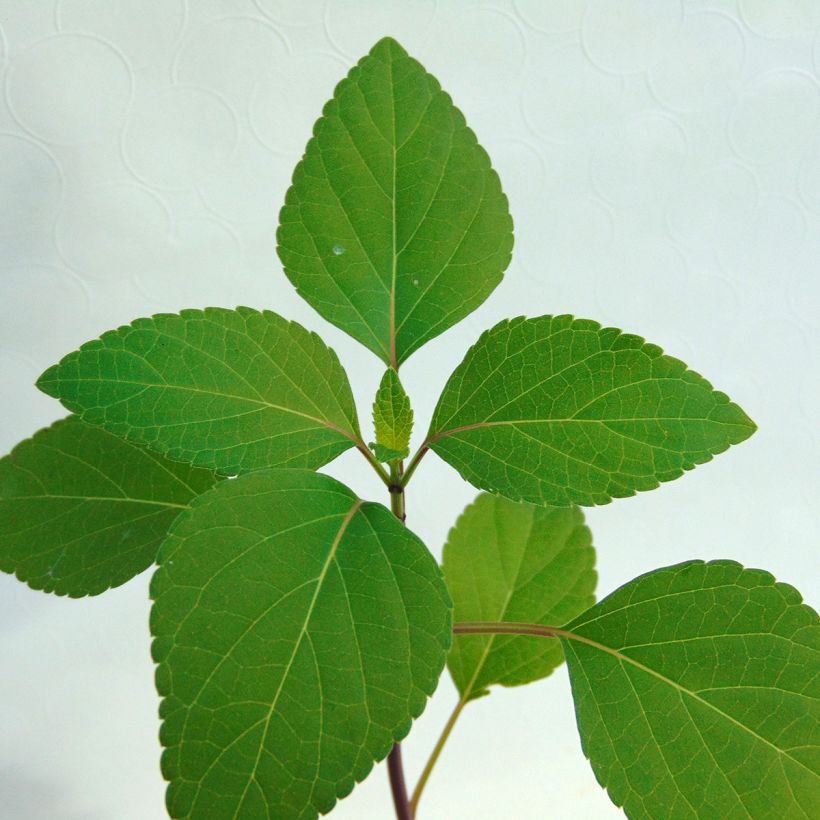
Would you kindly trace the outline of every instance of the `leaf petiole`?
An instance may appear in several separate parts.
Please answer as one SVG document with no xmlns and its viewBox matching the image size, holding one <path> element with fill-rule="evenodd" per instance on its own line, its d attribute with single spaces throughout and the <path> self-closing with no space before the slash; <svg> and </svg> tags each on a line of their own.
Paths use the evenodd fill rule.
<svg viewBox="0 0 820 820">
<path fill-rule="evenodd" d="M 422 793 L 428 781 L 446 743 L 462 711 L 468 700 L 462 697 L 458 702 L 443 729 L 427 761 L 417 784 L 413 792 L 410 802 L 411 817 L 415 818 Z"/>
<path fill-rule="evenodd" d="M 532 635 L 544 637 L 557 637 L 561 631 L 553 627 L 534 624 L 507 622 L 462 622 L 453 624 L 453 634 L 503 634 Z M 411 815 L 414 819 L 423 791 L 458 719 L 469 700 L 468 693 L 460 698 L 443 729 L 426 763 L 410 800 Z"/>
<path fill-rule="evenodd" d="M 401 480 L 401 486 L 406 487 L 423 457 L 429 449 L 428 440 L 426 440 L 408 463 L 407 469 L 403 473 Z"/>
<path fill-rule="evenodd" d="M 389 475 L 383 466 L 376 458 L 372 452 L 361 439 L 356 441 L 356 448 L 365 458 L 385 485 L 389 487 L 391 482 Z"/>
<path fill-rule="evenodd" d="M 503 634 L 526 635 L 555 638 L 560 637 L 573 638 L 577 637 L 572 633 L 555 627 L 536 624 L 512 622 L 458 622 L 453 624 L 453 634 Z"/>
</svg>

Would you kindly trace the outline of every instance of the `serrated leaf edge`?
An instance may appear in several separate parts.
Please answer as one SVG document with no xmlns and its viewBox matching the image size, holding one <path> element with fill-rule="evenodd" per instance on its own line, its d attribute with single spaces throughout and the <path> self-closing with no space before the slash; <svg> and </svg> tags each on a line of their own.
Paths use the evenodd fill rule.
<svg viewBox="0 0 820 820">
<path fill-rule="evenodd" d="M 465 363 L 472 353 L 494 333 L 513 328 L 522 322 L 542 319 L 569 320 L 567 327 L 562 329 L 572 329 L 577 323 L 583 323 L 585 330 L 618 332 L 616 338 L 624 337 L 639 340 L 641 348 L 652 347 L 658 354 L 683 367 L 682 374 L 690 374 L 703 388 L 711 391 L 720 404 L 733 404 L 743 411 L 726 393 L 715 389 L 705 377 L 690 368 L 681 360 L 665 353 L 661 347 L 636 334 L 626 332 L 618 328 L 605 326 L 598 322 L 568 314 L 545 314 L 537 317 L 520 316 L 503 320 L 487 330 L 483 331 L 475 343 L 471 345 L 458 367 Z M 609 491 L 608 497 L 597 496 L 584 501 L 583 506 L 604 506 L 616 499 L 632 497 L 641 492 L 649 491 L 678 478 L 696 467 L 709 462 L 716 456 L 728 450 L 733 444 L 727 444 L 677 471 L 668 473 L 662 479 L 655 479 L 653 484 L 641 490 L 628 489 Z M 493 426 L 502 426 L 512 422 L 481 423 L 434 432 L 433 426 L 441 403 L 441 396 L 435 408 L 426 439 L 420 449 L 430 449 L 436 452 L 435 442 L 459 432 L 471 429 L 481 429 Z M 463 479 L 477 488 L 496 495 L 502 495 L 512 500 L 527 503 L 535 503 L 519 494 L 501 493 L 495 488 L 483 483 L 477 483 L 459 467 L 451 465 Z M 757 429 L 757 425 L 748 416 L 750 424 L 749 438 Z M 546 502 L 536 506 L 556 506 Z"/>
<path fill-rule="evenodd" d="M 0 571 L 10 574 L 33 590 L 75 600 L 94 597 L 124 585 L 128 581 L 115 585 L 109 585 L 94 592 L 74 593 L 58 586 L 50 587 L 45 583 L 39 584 L 38 579 L 26 576 L 22 568 L 2 565 Z M 190 504 L 185 505 L 174 503 L 128 497 L 101 497 L 57 495 L 53 494 L 46 497 L 60 498 L 70 500 L 97 500 L 114 503 L 118 502 L 140 504 L 160 508 L 156 511 L 178 508 L 181 513 L 190 509 Z M 1 460 L 8 458 L 13 461 L 17 452 L 23 447 L 35 441 L 54 429 L 74 419 L 82 420 L 79 416 L 71 415 L 58 420 L 47 426 L 41 428 L 27 438 L 17 443 Z M 131 447 L 164 469 L 164 465 L 156 460 L 157 452 L 120 438 L 107 431 L 103 431 L 117 439 L 120 444 Z M 195 493 L 195 491 L 173 473 L 169 473 L 176 480 Z M 148 569 L 156 563 L 156 557 L 142 572 Z M 222 478 L 215 472 L 214 481 L 219 482 Z M 197 467 L 201 471 L 209 471 L 209 468 Z M 190 466 L 187 462 L 176 462 Z M 172 522 L 171 527 L 176 523 L 176 519 Z M 19 495 L 12 498 L 24 498 Z"/>
<path fill-rule="evenodd" d="M 36 380 L 35 385 L 40 391 L 57 400 L 86 423 L 113 432 L 103 425 L 85 419 L 85 409 L 64 400 L 46 387 L 50 375 L 69 363 L 80 354 L 96 350 L 108 340 L 113 339 L 128 330 L 138 330 L 142 326 L 164 319 L 210 319 L 213 314 L 220 315 L 235 313 L 241 316 L 252 316 L 271 317 L 288 328 L 295 328 L 297 334 L 303 334 L 312 341 L 321 345 L 330 357 L 331 365 L 338 368 L 349 386 L 349 380 L 336 352 L 315 332 L 310 330 L 294 320 L 290 320 L 273 311 L 266 309 L 261 310 L 245 306 L 233 308 L 213 307 L 183 309 L 176 313 L 161 312 L 147 317 L 142 317 L 104 332 L 97 338 L 86 342 L 64 356 L 55 364 L 47 368 Z M 360 431 L 357 412 L 353 403 L 353 416 L 349 420 L 352 431 L 347 430 L 327 420 L 267 402 L 257 402 L 267 407 L 305 418 L 338 433 L 351 441 L 348 450 L 352 445 L 360 449 L 365 447 Z M 172 461 L 191 465 L 192 461 L 174 456 L 172 449 L 154 441 L 144 447 L 160 454 Z M 134 446 L 143 447 L 122 436 L 118 436 Z M 215 469 L 205 465 L 193 464 L 204 469 Z M 251 401 L 244 397 L 235 397 L 244 401 Z"/>
<path fill-rule="evenodd" d="M 511 261 L 515 235 L 514 224 L 509 209 L 509 200 L 500 183 L 500 178 L 487 151 L 479 142 L 476 134 L 467 124 L 463 112 L 455 105 L 451 96 L 430 72 L 392 37 L 387 36 L 382 38 L 362 57 L 334 87 L 331 98 L 323 105 L 320 116 L 313 125 L 310 138 L 293 172 L 285 197 L 285 202 L 279 212 L 276 240 L 276 251 L 287 277 L 299 295 L 305 298 L 301 288 L 293 280 L 291 273 L 297 273 L 282 261 L 280 243 L 282 227 L 282 214 L 289 205 L 288 198 L 292 188 L 298 183 L 297 175 L 301 173 L 303 162 L 319 137 L 324 118 L 334 115 L 332 109 L 341 86 L 355 78 L 364 62 L 377 56 L 377 50 L 387 47 L 397 50 L 400 58 L 407 58 L 426 74 L 434 86 L 434 94 L 441 94 L 452 108 L 453 114 L 461 128 L 480 153 L 485 171 L 498 185 L 509 221 L 509 247 L 494 283 L 482 302 L 486 300 L 500 283 Z M 449 329 L 436 330 L 446 317 L 430 328 L 423 338 L 407 348 L 400 357 L 396 356 L 396 339 L 400 328 L 411 314 L 412 309 L 399 325 L 395 327 L 395 299 L 397 254 L 394 235 L 392 258 L 390 322 L 391 333 L 386 346 L 346 295 L 342 293 L 350 306 L 360 317 L 376 347 L 360 342 L 396 371 L 417 350 L 432 339 Z"/>
<path fill-rule="evenodd" d="M 373 759 L 368 759 L 353 773 L 350 783 L 342 782 L 337 789 L 334 802 L 321 810 L 310 804 L 321 816 L 329 813 L 339 801 L 349 795 L 357 784 L 365 780 L 376 765 L 387 757 L 394 744 L 401 742 L 411 731 L 414 720 L 421 715 L 439 683 L 437 678 L 428 691 L 414 684 L 414 694 L 407 704 L 408 720 L 396 728 L 391 739 L 373 753 Z M 167 638 L 155 635 L 151 621 L 151 655 L 156 665 L 154 676 L 156 690 L 163 700 L 174 693 L 167 687 L 163 686 L 161 681 L 168 652 L 161 644 Z M 194 498 L 186 509 L 174 520 L 158 553 L 156 564 L 162 564 L 167 546 L 176 532 L 201 504 L 208 503 L 210 497 L 218 488 L 214 487 Z M 343 494 L 351 499 L 353 513 L 348 514 L 347 527 L 356 512 L 361 512 L 367 507 L 384 507 L 376 502 L 363 501 L 337 479 L 321 474 L 343 490 Z M 429 555 L 431 565 L 436 571 L 441 583 L 441 587 L 446 596 L 451 627 L 453 607 L 441 569 L 424 544 L 410 529 L 406 530 Z M 445 632 L 446 642 L 442 648 L 445 661 L 442 671 L 446 668 L 446 658 L 453 641 L 452 628 Z M 149 589 L 149 597 L 153 604 L 157 599 L 155 583 L 156 573 L 152 577 Z M 316 475 L 315 471 L 292 468 L 269 468 L 260 472 L 269 472 L 281 470 L 304 472 Z M 163 756 L 170 750 L 179 746 L 166 746 L 162 744 Z M 170 783 L 171 779 L 163 778 Z"/>
</svg>

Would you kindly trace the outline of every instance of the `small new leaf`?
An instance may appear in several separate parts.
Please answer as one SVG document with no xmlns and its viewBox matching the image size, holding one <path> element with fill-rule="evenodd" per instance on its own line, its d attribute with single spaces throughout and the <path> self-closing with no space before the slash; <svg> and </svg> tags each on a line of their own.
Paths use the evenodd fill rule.
<svg viewBox="0 0 820 820">
<path fill-rule="evenodd" d="M 409 443 L 413 425 L 413 411 L 408 397 L 403 388 L 397 372 L 389 367 L 384 373 L 373 404 L 373 420 L 376 437 L 376 442 L 370 445 L 379 461 L 388 462 L 405 458 L 409 453 Z"/>
<path fill-rule="evenodd" d="M 272 466 L 318 468 L 361 441 L 355 407 L 347 377 L 336 356 L 318 336 L 272 312 L 239 307 L 235 310 L 211 308 L 140 319 L 84 345 L 41 375 L 37 386 L 87 421 L 178 460 L 215 469 L 229 475 Z"/>
<path fill-rule="evenodd" d="M 655 488 L 749 437 L 757 429 L 745 413 L 702 377 L 640 337 L 567 315 L 503 321 L 482 335 L 447 382 L 434 414 L 426 443 L 475 486 L 518 500 L 561 506 L 573 504 L 594 505 Z"/>
<path fill-rule="evenodd" d="M 0 570 L 14 574 L 33 588 L 73 597 L 94 595 L 123 584 L 152 564 L 171 523 L 193 498 L 211 488 L 218 479 L 212 471 L 170 461 L 160 455 L 135 446 L 99 428 L 87 424 L 74 416 L 57 422 L 17 445 L 10 454 L 0 460 Z"/>
<path fill-rule="evenodd" d="M 820 619 L 794 589 L 761 570 L 745 569 L 732 561 L 692 562 L 652 572 L 633 580 L 560 630 L 569 670 L 583 748 L 601 785 L 630 818 L 661 820 L 669 818 L 816 818 L 820 793 Z"/>
<path fill-rule="evenodd" d="M 313 818 L 332 809 L 407 732 L 437 684 L 451 640 L 451 604 L 440 570 L 422 542 L 381 505 L 363 502 L 334 478 L 304 470 L 266 470 L 226 481 L 196 500 L 189 512 L 180 517 L 162 548 L 151 589 L 154 602 L 151 618 L 162 717 L 163 773 L 168 780 L 167 807 L 172 818 Z"/>
<path fill-rule="evenodd" d="M 582 512 L 578 507 L 547 508 L 511 501 L 503 497 L 481 494 L 462 514 L 450 532 L 443 553 L 443 572 L 454 603 L 454 621 L 511 621 L 552 625 L 566 622 L 592 606 L 597 576 L 590 530 L 585 526 Z M 518 686 L 547 676 L 564 661 L 559 641 L 537 637 L 489 635 L 458 635 L 448 657 L 448 666 L 463 702 L 483 695 L 491 685 Z"/>
<path fill-rule="evenodd" d="M 514 235 L 507 200 L 486 153 L 436 80 L 392 38 L 384 38 L 349 72 L 326 105 L 296 171 L 279 218 L 278 252 L 286 274 L 298 291 L 320 314 L 397 368 L 411 353 L 476 309 L 498 285 L 510 260 Z"/>
</svg>

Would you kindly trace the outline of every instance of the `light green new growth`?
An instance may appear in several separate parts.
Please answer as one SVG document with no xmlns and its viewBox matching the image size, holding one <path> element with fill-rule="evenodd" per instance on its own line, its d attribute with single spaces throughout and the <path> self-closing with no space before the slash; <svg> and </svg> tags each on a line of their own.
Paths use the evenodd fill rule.
<svg viewBox="0 0 820 820">
<path fill-rule="evenodd" d="M 443 572 L 454 602 L 454 621 L 515 621 L 550 625 L 563 624 L 594 604 L 596 576 L 590 530 L 584 525 L 582 512 L 577 507 L 545 508 L 482 493 L 462 514 L 450 532 L 443 554 Z M 515 687 L 547 676 L 564 660 L 559 642 L 526 636 L 475 635 L 457 637 L 448 659 L 448 667 L 463 701 L 487 694 L 487 687 L 496 684 Z"/>
<path fill-rule="evenodd" d="M 0 460 L 0 570 L 10 572 L 35 589 L 76 597 L 98 594 L 128 581 L 152 564 L 171 523 L 193 498 L 210 488 L 217 479 L 213 472 L 170 461 L 161 456 L 139 448 L 71 416 L 23 441 L 7 456 Z"/>
<path fill-rule="evenodd" d="M 436 408 L 426 443 L 474 485 L 519 500 L 556 505 L 599 504 L 657 487 L 752 435 L 756 427 L 743 411 L 698 374 L 639 337 L 571 316 L 544 317 L 503 321 L 481 336 L 450 378 Z"/>
<path fill-rule="evenodd" d="M 84 345 L 40 376 L 38 387 L 87 421 L 172 458 L 234 474 L 271 466 L 319 467 L 361 442 L 355 406 L 347 377 L 335 354 L 315 334 L 266 310 L 208 308 L 138 320 Z"/>
<path fill-rule="evenodd" d="M 395 369 L 388 368 L 383 375 L 373 406 L 373 419 L 376 441 L 370 445 L 377 459 L 381 462 L 388 462 L 405 458 L 409 453 L 409 445 L 413 424 L 413 410 Z"/>
<path fill-rule="evenodd" d="M 627 584 L 564 628 L 575 636 L 561 638 L 569 667 L 583 747 L 601 784 L 630 818 L 758 818 L 762 820 L 816 818 L 820 801 L 820 620 L 791 586 L 776 582 L 770 574 L 726 561 L 692 562 L 652 572 Z"/>
<path fill-rule="evenodd" d="M 202 496 L 178 519 L 162 549 L 151 588 L 153 649 L 162 708 L 163 773 L 170 783 L 166 802 L 172 818 L 312 818 L 331 809 L 407 732 L 435 687 L 451 641 L 451 604 L 440 570 L 422 543 L 381 505 L 362 501 L 335 479 L 303 470 L 266 470 L 225 482 Z"/>
<path fill-rule="evenodd" d="M 322 315 L 396 368 L 414 351 L 477 308 L 497 286 L 510 260 L 513 238 L 507 201 L 487 155 L 439 83 L 394 40 L 385 37 L 354 67 L 326 105 L 297 168 L 280 217 L 278 252 L 286 273 L 301 295 Z"/>
</svg>

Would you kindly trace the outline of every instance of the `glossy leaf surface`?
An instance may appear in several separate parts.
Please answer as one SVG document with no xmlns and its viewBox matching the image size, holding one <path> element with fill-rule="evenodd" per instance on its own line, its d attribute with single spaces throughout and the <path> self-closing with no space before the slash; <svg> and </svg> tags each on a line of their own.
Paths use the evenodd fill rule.
<svg viewBox="0 0 820 820">
<path fill-rule="evenodd" d="M 732 561 L 694 562 L 651 572 L 625 585 L 564 628 L 574 636 L 562 639 L 569 668 L 583 748 L 599 781 L 630 818 L 766 818 L 815 818 L 820 801 L 820 627 L 817 613 L 801 602 L 800 593 L 760 570 L 745 569 Z"/>
<path fill-rule="evenodd" d="M 278 251 L 286 273 L 299 292 L 319 313 L 397 368 L 416 349 L 472 312 L 496 288 L 510 260 L 513 236 L 507 201 L 487 155 L 440 84 L 393 39 L 380 40 L 339 85 L 325 107 L 295 173 L 280 216 Z"/>
<path fill-rule="evenodd" d="M 0 461 L 0 570 L 14 574 L 33 588 L 74 597 L 98 594 L 124 583 L 150 566 L 172 522 L 193 498 L 212 487 L 217 479 L 213 472 L 170 461 L 160 455 L 135 446 L 99 428 L 87 424 L 74 416 L 57 422 L 24 441 Z"/>
<path fill-rule="evenodd" d="M 180 518 L 162 549 L 152 587 L 152 628 L 162 715 L 163 773 L 170 782 L 166 802 L 173 818 L 308 818 L 330 810 L 408 730 L 436 685 L 451 639 L 451 604 L 439 569 L 425 546 L 382 505 L 363 502 L 333 478 L 303 470 L 267 470 L 226 481 L 194 502 L 191 511 Z"/>
<path fill-rule="evenodd" d="M 657 487 L 752 435 L 756 426 L 740 408 L 685 365 L 639 337 L 568 315 L 503 321 L 480 337 L 450 378 L 439 401 L 428 436 L 429 446 L 476 486 L 518 500 L 562 506 L 571 504 L 594 505 Z"/>
<path fill-rule="evenodd" d="M 37 386 L 88 422 L 177 459 L 231 474 L 272 466 L 317 468 L 356 444 L 360 437 L 355 407 L 347 377 L 336 356 L 315 334 L 271 312 L 260 312 L 247 308 L 228 309 L 212 308 L 137 320 L 86 344 L 43 373 Z"/>
<path fill-rule="evenodd" d="M 454 621 L 514 621 L 547 625 L 564 624 L 593 605 L 596 580 L 595 559 L 590 530 L 584 525 L 582 512 L 577 507 L 547 508 L 515 502 L 499 496 L 482 494 L 461 514 L 444 547 L 443 570 L 454 604 Z M 559 641 L 535 636 L 458 635 L 448 657 L 448 666 L 463 701 L 485 695 L 490 685 L 518 686 L 545 677 L 564 661 Z"/>
</svg>

